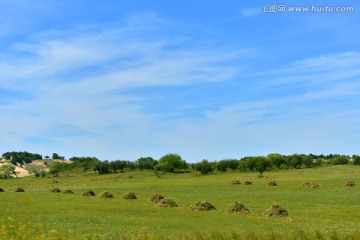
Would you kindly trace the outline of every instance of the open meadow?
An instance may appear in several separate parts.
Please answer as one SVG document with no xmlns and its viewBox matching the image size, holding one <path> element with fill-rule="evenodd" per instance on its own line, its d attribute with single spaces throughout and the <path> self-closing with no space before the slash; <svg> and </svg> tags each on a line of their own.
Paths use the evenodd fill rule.
<svg viewBox="0 0 360 240">
<path fill-rule="evenodd" d="M 341 239 L 347 237 L 351 239 L 359 239 L 360 207 L 359 201 L 360 187 L 348 188 L 344 187 L 346 181 L 350 180 L 360 184 L 360 167 L 350 165 L 264 172 L 264 178 L 258 178 L 257 173 L 226 172 L 203 175 L 198 173 L 168 174 L 158 177 L 151 171 L 137 171 L 102 175 L 85 173 L 73 169 L 67 177 L 37 177 L 31 176 L 22 178 L 0 180 L 0 187 L 5 191 L 0 193 L 0 218 L 1 223 L 0 236 L 4 239 L 290 239 Z M 155 192 L 175 201 L 179 207 L 171 208 L 160 208 L 148 199 Z M 288 211 L 290 217 L 267 217 L 262 214 L 274 203 L 278 203 Z M 228 206 L 236 202 L 241 203 L 250 209 L 251 214 L 228 214 Z M 189 207 L 199 200 L 206 200 L 217 208 L 212 211 L 195 211 Z M 135 200 L 122 199 L 122 194 L 132 191 L 138 196 Z M 62 190 L 71 189 L 74 194 L 54 193 L 49 190 L 55 187 Z M 319 188 L 314 189 L 301 186 L 305 181 L 320 184 Z M 99 196 L 104 190 L 113 194 L 114 198 L 100 198 Z M 87 189 L 93 190 L 97 196 L 80 196 Z M 277 186 L 267 186 L 268 179 L 276 180 Z M 231 181 L 239 179 L 241 184 L 232 186 Z M 15 192 L 16 187 L 23 187 L 26 192 Z M 252 185 L 243 185 L 246 180 L 252 181 Z"/>
</svg>

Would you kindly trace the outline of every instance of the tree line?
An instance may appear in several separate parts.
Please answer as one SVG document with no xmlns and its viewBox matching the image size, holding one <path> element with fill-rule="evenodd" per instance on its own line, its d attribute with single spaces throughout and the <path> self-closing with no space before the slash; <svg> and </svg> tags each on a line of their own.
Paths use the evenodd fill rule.
<svg viewBox="0 0 360 240">
<path fill-rule="evenodd" d="M 50 169 L 49 173 L 55 176 L 65 173 L 74 168 L 81 168 L 85 171 L 93 171 L 102 174 L 122 172 L 126 169 L 131 171 L 136 169 L 141 170 L 152 170 L 163 173 L 167 172 L 174 173 L 182 173 L 186 172 L 197 171 L 203 174 L 209 174 L 217 171 L 222 172 L 230 171 L 253 172 L 257 172 L 262 176 L 265 171 L 285 169 L 293 169 L 308 168 L 320 166 L 327 164 L 335 165 L 348 164 L 360 165 L 360 156 L 356 155 L 351 156 L 336 154 L 323 155 L 307 154 L 299 154 L 285 155 L 273 153 L 266 156 L 247 156 L 240 159 L 225 159 L 218 161 L 209 161 L 205 159 L 200 162 L 194 163 L 188 163 L 178 154 L 169 154 L 165 155 L 158 160 L 148 157 L 142 157 L 135 161 L 121 160 L 110 161 L 106 160 L 102 161 L 95 157 L 74 157 L 70 158 L 71 162 L 54 162 L 49 165 Z M 9 160 L 13 163 L 28 163 L 34 160 L 42 159 L 42 155 L 26 152 L 7 152 L 3 154 L 3 158 Z M 52 159 L 64 159 L 64 157 L 54 153 Z M 48 159 L 47 155 L 45 158 Z"/>
</svg>

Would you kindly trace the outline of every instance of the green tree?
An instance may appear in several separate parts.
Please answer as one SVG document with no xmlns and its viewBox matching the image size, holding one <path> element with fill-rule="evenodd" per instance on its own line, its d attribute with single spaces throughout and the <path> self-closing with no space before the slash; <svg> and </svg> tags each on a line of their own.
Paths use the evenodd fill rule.
<svg viewBox="0 0 360 240">
<path fill-rule="evenodd" d="M 7 178 L 12 178 L 14 174 L 15 176 L 16 174 L 15 169 L 16 169 L 14 165 L 10 164 L 1 164 L 0 167 L 0 178 L 9 179 Z"/>
<path fill-rule="evenodd" d="M 60 162 L 56 161 L 57 162 L 52 162 L 49 166 L 49 175 L 50 173 L 53 177 L 57 177 L 60 173 L 63 174 L 67 171 L 71 169 L 72 167 L 72 165 L 68 163 L 64 162 Z"/>
<path fill-rule="evenodd" d="M 139 170 L 150 169 L 148 170 L 153 170 L 155 165 L 157 164 L 157 161 L 155 160 L 151 157 L 142 157 L 137 160 L 137 165 L 139 169 Z"/>
<path fill-rule="evenodd" d="M 63 156 L 58 155 L 57 153 L 53 153 L 52 155 L 52 159 L 58 159 L 62 160 L 66 158 Z"/>
<path fill-rule="evenodd" d="M 204 159 L 203 161 L 195 164 L 195 168 L 196 170 L 201 172 L 203 174 L 207 174 L 213 172 L 215 169 L 215 164 L 213 163 L 207 162 L 209 161 Z"/>
<path fill-rule="evenodd" d="M 360 163 L 360 156 L 358 155 L 354 155 L 353 158 L 353 163 L 354 165 L 358 165 L 359 167 Z"/>
<path fill-rule="evenodd" d="M 255 163 L 255 170 L 258 171 L 261 177 L 263 176 L 263 172 L 264 172 L 270 168 L 271 167 L 271 163 L 266 157 L 262 156 L 256 156 L 258 157 L 254 157 L 253 160 Z"/>
<path fill-rule="evenodd" d="M 98 162 L 94 167 L 94 171 L 98 171 L 99 174 L 105 174 L 109 172 L 110 167 L 111 167 L 109 162 L 108 161 L 104 161 L 102 162 Z"/>
<path fill-rule="evenodd" d="M 156 170 L 166 172 L 174 172 L 176 168 L 177 169 L 187 169 L 188 166 L 185 160 L 182 159 L 180 155 L 176 154 L 167 154 L 159 159 L 158 163 L 155 167 Z"/>
<path fill-rule="evenodd" d="M 286 163 L 285 157 L 283 155 L 276 153 L 272 153 L 267 155 L 268 160 L 278 169 L 280 169 L 282 165 Z"/>
</svg>

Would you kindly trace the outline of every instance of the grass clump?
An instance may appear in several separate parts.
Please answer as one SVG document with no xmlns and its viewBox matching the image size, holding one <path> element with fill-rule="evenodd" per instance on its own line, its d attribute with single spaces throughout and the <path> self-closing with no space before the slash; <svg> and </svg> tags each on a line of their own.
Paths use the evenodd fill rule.
<svg viewBox="0 0 360 240">
<path fill-rule="evenodd" d="M 165 198 L 161 200 L 158 205 L 160 207 L 167 208 L 178 207 L 178 206 L 173 199 L 165 199 Z"/>
<path fill-rule="evenodd" d="M 250 213 L 250 210 L 244 205 L 240 203 L 236 202 L 235 203 L 235 204 L 228 207 L 228 212 L 232 214 L 237 213 L 246 214 Z"/>
<path fill-rule="evenodd" d="M 90 189 L 85 191 L 82 193 L 82 196 L 95 196 L 95 193 L 91 190 Z"/>
<path fill-rule="evenodd" d="M 238 180 L 234 180 L 230 183 L 233 185 L 238 185 L 242 183 Z"/>
<path fill-rule="evenodd" d="M 345 187 L 347 188 L 351 188 L 356 187 L 356 183 L 353 181 L 348 181 L 345 183 Z"/>
<path fill-rule="evenodd" d="M 52 188 L 51 187 L 50 192 L 56 193 L 60 193 L 62 191 L 58 188 Z"/>
<path fill-rule="evenodd" d="M 71 194 L 75 193 L 72 191 L 73 190 L 68 189 L 64 190 L 63 194 L 64 193 L 67 194 Z"/>
<path fill-rule="evenodd" d="M 155 194 L 154 194 L 150 197 L 150 201 L 154 203 L 158 203 L 163 199 L 165 198 L 161 195 L 157 193 Z"/>
<path fill-rule="evenodd" d="M 112 194 L 109 192 L 105 192 L 107 191 L 103 192 L 98 196 L 101 198 L 113 198 L 114 197 L 113 194 Z"/>
<path fill-rule="evenodd" d="M 21 187 L 17 187 L 15 190 L 15 192 L 25 192 L 25 189 Z"/>
<path fill-rule="evenodd" d="M 271 206 L 273 207 L 271 207 L 265 211 L 264 215 L 268 216 L 269 217 L 285 217 L 289 216 L 289 215 L 286 209 L 282 207 L 281 206 L 280 204 L 276 203 Z"/>
<path fill-rule="evenodd" d="M 212 210 L 216 210 L 215 206 L 214 206 L 210 203 L 206 201 L 208 200 L 203 200 L 205 201 L 201 201 L 197 202 L 190 207 L 193 210 L 205 211 Z"/>
<path fill-rule="evenodd" d="M 134 192 L 126 192 L 128 193 L 124 193 L 122 197 L 124 199 L 137 199 L 137 198 Z"/>
</svg>

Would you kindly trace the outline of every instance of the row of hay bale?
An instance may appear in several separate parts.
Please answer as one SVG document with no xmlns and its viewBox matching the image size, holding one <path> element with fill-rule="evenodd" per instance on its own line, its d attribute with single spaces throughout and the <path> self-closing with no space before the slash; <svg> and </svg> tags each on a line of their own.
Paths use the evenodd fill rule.
<svg viewBox="0 0 360 240">
<path fill-rule="evenodd" d="M 312 188 L 313 189 L 318 188 L 321 186 L 315 183 L 305 182 L 301 185 L 304 187 Z M 345 183 L 345 187 L 347 188 L 351 188 L 356 187 L 356 183 L 353 181 L 348 181 Z M 270 180 L 266 183 L 268 183 L 268 186 L 277 186 L 277 184 L 274 180 Z M 233 185 L 241 185 L 241 182 L 238 180 L 234 180 L 230 183 Z M 251 184 L 253 183 L 248 180 L 244 182 L 244 185 L 253 185 Z"/>
<path fill-rule="evenodd" d="M 166 207 L 164 208 L 172 207 L 176 207 L 178 206 L 174 201 L 173 199 L 164 198 L 161 194 L 155 194 L 150 197 L 150 201 L 154 202 L 156 204 L 160 207 Z M 264 215 L 268 216 L 269 217 L 285 217 L 289 216 L 287 210 L 276 203 L 277 204 L 273 204 L 270 208 L 265 211 Z M 194 210 L 203 211 L 216 210 L 216 207 L 206 200 L 202 200 L 204 201 L 199 201 L 190 206 L 190 209 Z M 235 204 L 228 207 L 227 211 L 232 214 L 240 213 L 241 214 L 249 214 L 250 212 L 249 208 L 242 204 L 237 202 L 235 202 Z"/>
<path fill-rule="evenodd" d="M 235 180 L 234 180 L 230 183 L 233 185 L 241 185 L 241 181 L 237 179 Z M 268 182 L 268 186 L 277 186 L 277 183 L 273 180 L 269 180 Z M 246 180 L 245 182 L 244 180 L 244 185 L 252 185 L 252 182 L 248 180 Z"/>
</svg>

